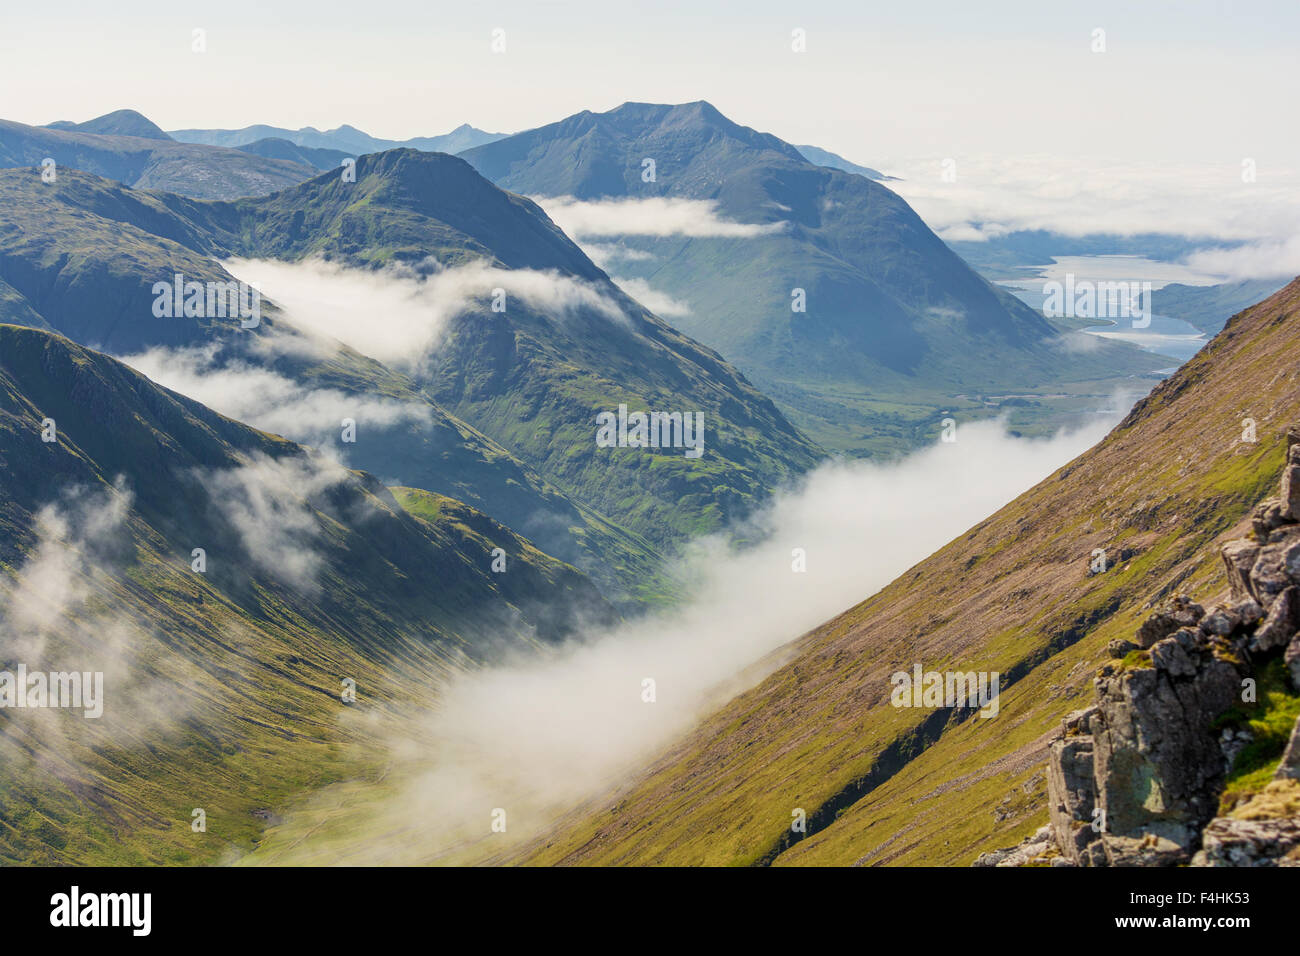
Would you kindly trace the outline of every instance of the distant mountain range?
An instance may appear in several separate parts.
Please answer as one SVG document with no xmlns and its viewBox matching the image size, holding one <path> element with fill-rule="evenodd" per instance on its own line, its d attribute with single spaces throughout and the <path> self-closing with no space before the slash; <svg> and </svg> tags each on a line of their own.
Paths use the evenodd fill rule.
<svg viewBox="0 0 1300 956">
<path fill-rule="evenodd" d="M 0 167 L 40 168 L 46 158 L 56 161 L 55 172 L 63 168 L 85 170 L 139 189 L 163 189 L 198 198 L 227 198 L 266 194 L 301 181 L 316 172 L 313 166 L 277 158 L 269 158 L 231 149 L 218 148 L 175 142 L 140 114 L 130 111 L 119 111 L 83 124 L 59 123 L 51 127 L 37 127 L 0 120 Z"/>
<path fill-rule="evenodd" d="M 462 156 L 500 187 L 536 197 L 556 197 L 559 222 L 578 200 L 576 220 L 589 231 L 579 239 L 611 246 L 610 270 L 678 303 L 672 319 L 681 329 L 727 357 L 774 398 L 791 419 L 828 449 L 858 453 L 897 452 L 930 438 L 942 414 L 989 415 L 987 396 L 1081 390 L 1105 395 L 1121 380 L 1168 364 L 1130 347 L 1063 331 L 971 270 L 893 191 L 865 176 L 812 163 L 797 147 L 729 120 L 706 101 L 673 106 L 630 102 L 605 114 L 588 112 L 468 150 Z M 646 224 L 646 216 L 666 207 L 715 214 L 732 227 Z M 603 232 L 591 232 L 591 204 L 609 209 Z"/>
<path fill-rule="evenodd" d="M 404 147 L 424 151 L 456 153 L 502 138 L 505 134 L 491 133 L 464 124 L 442 136 L 420 137 L 404 140 L 379 139 L 347 124 L 324 132 L 309 126 L 295 130 L 265 125 L 255 125 L 235 130 L 211 129 L 187 129 L 170 131 L 170 137 L 180 142 L 237 148 L 268 138 L 285 140 L 297 146 L 340 151 L 352 156 Z"/>
<path fill-rule="evenodd" d="M 0 120 L 0 166 L 37 166 L 48 157 L 60 167 L 83 169 L 140 189 L 158 189 L 204 199 L 263 195 L 311 177 L 314 173 L 337 167 L 346 159 L 399 147 L 454 153 L 492 141 L 503 135 L 484 132 L 464 124 L 446 135 L 398 141 L 379 139 L 347 125 L 323 132 L 309 127 L 298 130 L 259 125 L 237 130 L 190 130 L 166 132 L 136 110 L 122 109 L 84 122 L 58 121 L 39 128 Z"/>
</svg>

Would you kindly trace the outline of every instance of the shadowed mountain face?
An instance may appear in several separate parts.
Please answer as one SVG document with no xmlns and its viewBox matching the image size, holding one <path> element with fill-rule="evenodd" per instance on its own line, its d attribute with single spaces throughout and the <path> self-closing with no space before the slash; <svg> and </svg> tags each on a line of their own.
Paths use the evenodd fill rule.
<svg viewBox="0 0 1300 956">
<path fill-rule="evenodd" d="M 45 159 L 54 159 L 56 173 L 69 169 L 90 172 L 136 188 L 165 190 L 197 198 L 213 199 L 266 194 L 308 178 L 314 171 L 312 166 L 275 158 L 269 158 L 235 150 L 176 142 L 140 114 L 125 109 L 82 124 L 58 123 L 43 128 L 0 120 L 0 167 L 24 167 L 40 170 Z"/>
<path fill-rule="evenodd" d="M 981 278 L 944 244 L 895 193 L 863 176 L 811 163 L 792 145 L 732 122 L 705 102 L 676 106 L 630 103 L 604 114 L 583 113 L 467 151 L 463 157 L 501 187 L 534 196 L 575 198 L 587 202 L 647 200 L 707 202 L 720 218 L 752 227 L 743 235 L 637 225 L 642 213 L 632 204 L 620 208 L 628 230 L 589 233 L 592 242 L 614 241 L 633 252 L 610 267 L 624 277 L 645 282 L 682 305 L 672 318 L 684 331 L 719 351 L 773 396 L 801 427 L 832 448 L 864 451 L 907 447 L 932 425 L 939 409 L 960 407 L 967 394 L 1052 386 L 1149 370 L 1159 365 L 1130 348 L 1062 335 L 1040 315 Z M 889 405 L 901 411 L 902 431 L 890 416 Z"/>
<path fill-rule="evenodd" d="M 1165 286 L 1153 293 L 1154 310 L 1158 313 L 1178 317 L 1211 336 L 1223 328 L 1229 318 L 1251 304 L 1269 296 L 1286 282 L 1282 279 L 1250 279 L 1210 286 L 1195 286 L 1173 283 Z"/>
<path fill-rule="evenodd" d="M 1210 344 L 1141 402 L 1102 442 L 875 594 L 773 656 L 782 663 L 764 682 L 724 705 L 607 803 L 577 811 L 525 854 L 527 862 L 585 864 L 970 865 L 982 852 L 1012 845 L 1046 823 L 1046 749 L 1066 714 L 1093 702 L 1093 679 L 1112 641 L 1128 641 L 1158 602 L 1183 592 L 1208 606 L 1229 584 L 1218 544 L 1243 536 L 1257 502 L 1273 493 L 1286 458 L 1287 428 L 1300 414 L 1300 377 L 1294 345 L 1300 320 L 1300 279 L 1233 318 Z M 973 708 L 895 706 L 893 674 L 911 675 L 919 664 L 926 671 L 999 674 L 1001 692 L 996 716 L 986 720 Z M 806 835 L 790 830 L 796 807 L 807 815 Z M 1147 788 L 1149 812 L 1161 807 Z M 1098 574 L 1098 548 L 1107 558 Z"/>
<path fill-rule="evenodd" d="M 292 130 L 259 124 L 235 130 L 191 129 L 171 131 L 170 137 L 181 142 L 238 148 L 265 138 L 283 139 L 297 146 L 342 151 L 352 156 L 398 148 L 410 148 L 432 152 L 457 153 L 500 138 L 505 134 L 489 133 L 465 124 L 442 136 L 418 137 L 401 141 L 377 138 L 346 124 L 326 132 L 309 127 Z"/>
<path fill-rule="evenodd" d="M 876 181 L 887 180 L 891 178 L 876 170 L 856 164 L 835 153 L 810 145 L 800 145 L 796 147 L 803 157 L 816 165 L 838 169 L 843 171 L 857 174 Z"/>
<path fill-rule="evenodd" d="M 655 572 L 659 556 L 694 534 L 720 529 L 742 516 L 781 483 L 809 468 L 822 454 L 793 428 L 768 400 L 717 355 L 674 331 L 620 291 L 532 202 L 493 187 L 463 161 L 444 155 L 402 150 L 360 158 L 353 182 L 333 172 L 267 198 L 211 203 L 127 190 L 83 174 L 67 174 L 51 185 L 29 170 L 0 173 L 0 303 L 6 320 L 55 329 L 93 347 L 128 356 L 155 347 L 214 350 L 217 368 L 256 366 L 307 389 L 341 392 L 345 400 L 398 402 L 408 413 L 399 423 L 357 421 L 362 437 L 342 449 L 352 462 L 391 480 L 465 500 L 535 540 L 547 551 L 591 571 L 614 596 L 662 597 Z M 306 348 L 268 290 L 260 325 L 248 330 L 232 319 L 206 316 L 155 317 L 153 284 L 179 273 L 197 282 L 230 281 L 216 260 L 232 256 L 292 261 L 320 257 L 365 270 L 396 266 L 437 279 L 466 275 L 480 283 L 452 307 L 438 347 L 395 368 L 331 340 Z M 625 404 L 632 411 L 700 413 L 705 423 L 703 456 L 687 457 L 680 448 L 597 447 L 597 415 Z M 557 304 L 533 294 L 530 284 L 572 292 L 575 301 Z M 493 309 L 496 287 L 503 289 L 502 310 Z"/>
<path fill-rule="evenodd" d="M 298 146 L 286 140 L 273 138 L 266 138 L 235 147 L 241 151 L 269 158 L 291 161 L 322 171 L 337 168 L 353 154 L 338 150 Z"/>
<path fill-rule="evenodd" d="M 216 859 L 234 848 L 250 850 L 267 817 L 256 813 L 340 774 L 345 748 L 389 709 L 416 699 L 451 669 L 564 637 L 580 622 L 611 621 L 613 613 L 587 578 L 461 502 L 405 488 L 399 501 L 372 475 L 348 470 L 308 449 L 240 424 L 156 385 L 120 363 L 44 331 L 0 325 L 0 668 L 102 673 L 102 716 L 87 720 L 80 712 L 0 711 L 0 792 L 7 825 L 0 834 L 0 859 L 8 863 L 157 863 Z M 221 841 L 205 841 L 190 830 L 193 807 L 201 807 Z M 503 549 L 509 572 L 493 573 L 494 548 Z M 357 695 L 350 704 L 342 699 L 349 680 Z"/>
</svg>

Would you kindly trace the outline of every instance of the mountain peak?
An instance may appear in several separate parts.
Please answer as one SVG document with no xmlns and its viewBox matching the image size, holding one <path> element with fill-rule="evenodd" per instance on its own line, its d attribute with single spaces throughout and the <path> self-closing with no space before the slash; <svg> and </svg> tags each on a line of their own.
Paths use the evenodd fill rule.
<svg viewBox="0 0 1300 956">
<path fill-rule="evenodd" d="M 128 136 L 149 139 L 172 141 L 172 137 L 138 111 L 127 109 L 120 109 L 79 124 L 68 121 L 61 121 L 49 124 L 47 128 L 59 130 L 105 135 Z"/>
</svg>

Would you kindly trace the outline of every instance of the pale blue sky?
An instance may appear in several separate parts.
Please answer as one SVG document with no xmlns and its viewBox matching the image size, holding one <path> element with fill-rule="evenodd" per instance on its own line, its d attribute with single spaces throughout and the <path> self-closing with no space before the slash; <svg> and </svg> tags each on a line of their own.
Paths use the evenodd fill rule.
<svg viewBox="0 0 1300 956">
<path fill-rule="evenodd" d="M 1123 2 L 912 0 L 901 2 L 661 2 L 634 6 L 605 2 L 460 3 L 394 2 L 132 2 L 109 4 L 72 1 L 8 5 L 0 38 L 0 117 L 31 123 L 85 119 L 121 107 L 137 108 L 164 127 L 240 127 L 256 122 L 325 128 L 347 122 L 386 138 L 439 134 L 465 121 L 489 130 L 512 131 L 542 124 L 583 109 L 605 110 L 629 99 L 672 103 L 706 98 L 734 119 L 795 142 L 813 142 L 870 165 L 888 156 L 1043 153 L 1195 161 L 1257 156 L 1262 163 L 1300 157 L 1300 131 L 1294 121 L 1300 80 L 1300 3 L 1295 0 L 1127 0 Z M 807 29 L 807 53 L 792 53 L 789 34 L 796 27 Z M 207 53 L 191 53 L 191 29 L 207 30 Z M 1106 29 L 1107 53 L 1091 53 L 1091 31 Z M 506 30 L 506 53 L 490 52 L 491 30 Z"/>
</svg>

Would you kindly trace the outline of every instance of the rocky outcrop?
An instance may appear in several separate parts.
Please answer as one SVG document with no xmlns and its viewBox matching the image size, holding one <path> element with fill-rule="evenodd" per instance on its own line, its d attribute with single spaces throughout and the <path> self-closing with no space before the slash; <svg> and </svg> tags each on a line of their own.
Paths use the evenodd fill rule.
<svg viewBox="0 0 1300 956">
<path fill-rule="evenodd" d="M 1054 844 L 1051 827 L 1042 827 L 1016 847 L 988 852 L 981 855 L 973 865 L 977 867 L 1015 867 L 1031 865 L 1041 866 L 1048 865 L 1062 865 L 1067 863 Z"/>
<path fill-rule="evenodd" d="M 1193 860 L 1193 865 L 1214 867 L 1231 866 L 1273 866 L 1300 867 L 1300 719 L 1295 725 L 1272 782 L 1261 792 L 1233 808 L 1227 815 L 1215 817 L 1202 833 L 1202 847 Z"/>
<path fill-rule="evenodd" d="M 1150 666 L 1107 665 L 1096 681 L 1097 713 L 1092 722 L 1095 754 L 1094 774 L 1100 827 L 1099 841 L 1109 865 L 1140 865 L 1185 862 L 1198 842 L 1199 832 L 1215 813 L 1227 770 L 1219 736 L 1212 728 L 1213 721 L 1237 702 L 1243 676 L 1229 639 L 1197 629 L 1183 628 L 1150 646 Z"/>
<path fill-rule="evenodd" d="M 1100 830 L 1098 824 L 1093 723 L 1098 717 L 1098 707 L 1072 712 L 1062 723 L 1062 738 L 1052 744 L 1049 753 L 1048 776 L 1048 800 L 1051 808 L 1049 830 L 1056 845 L 1067 860 L 1077 865 L 1105 865 L 1105 856 L 1099 842 Z"/>
<path fill-rule="evenodd" d="M 1250 701 L 1260 668 L 1281 656 L 1296 690 L 1300 682 L 1300 428 L 1290 430 L 1281 498 L 1262 502 L 1252 515 L 1253 538 L 1227 543 L 1222 549 L 1230 589 L 1226 600 L 1207 610 L 1183 595 L 1160 607 L 1139 627 L 1134 641 L 1112 641 L 1108 650 L 1114 659 L 1095 678 L 1096 705 L 1068 715 L 1049 751 L 1048 781 L 1049 825 L 1016 848 L 985 854 L 977 865 L 1163 866 L 1190 863 L 1209 866 L 1300 866 L 1300 720 L 1272 783 L 1229 810 L 1220 810 L 1221 798 L 1235 758 L 1253 741 L 1249 730 L 1217 726 L 1216 721 L 1244 701 Z"/>
</svg>

